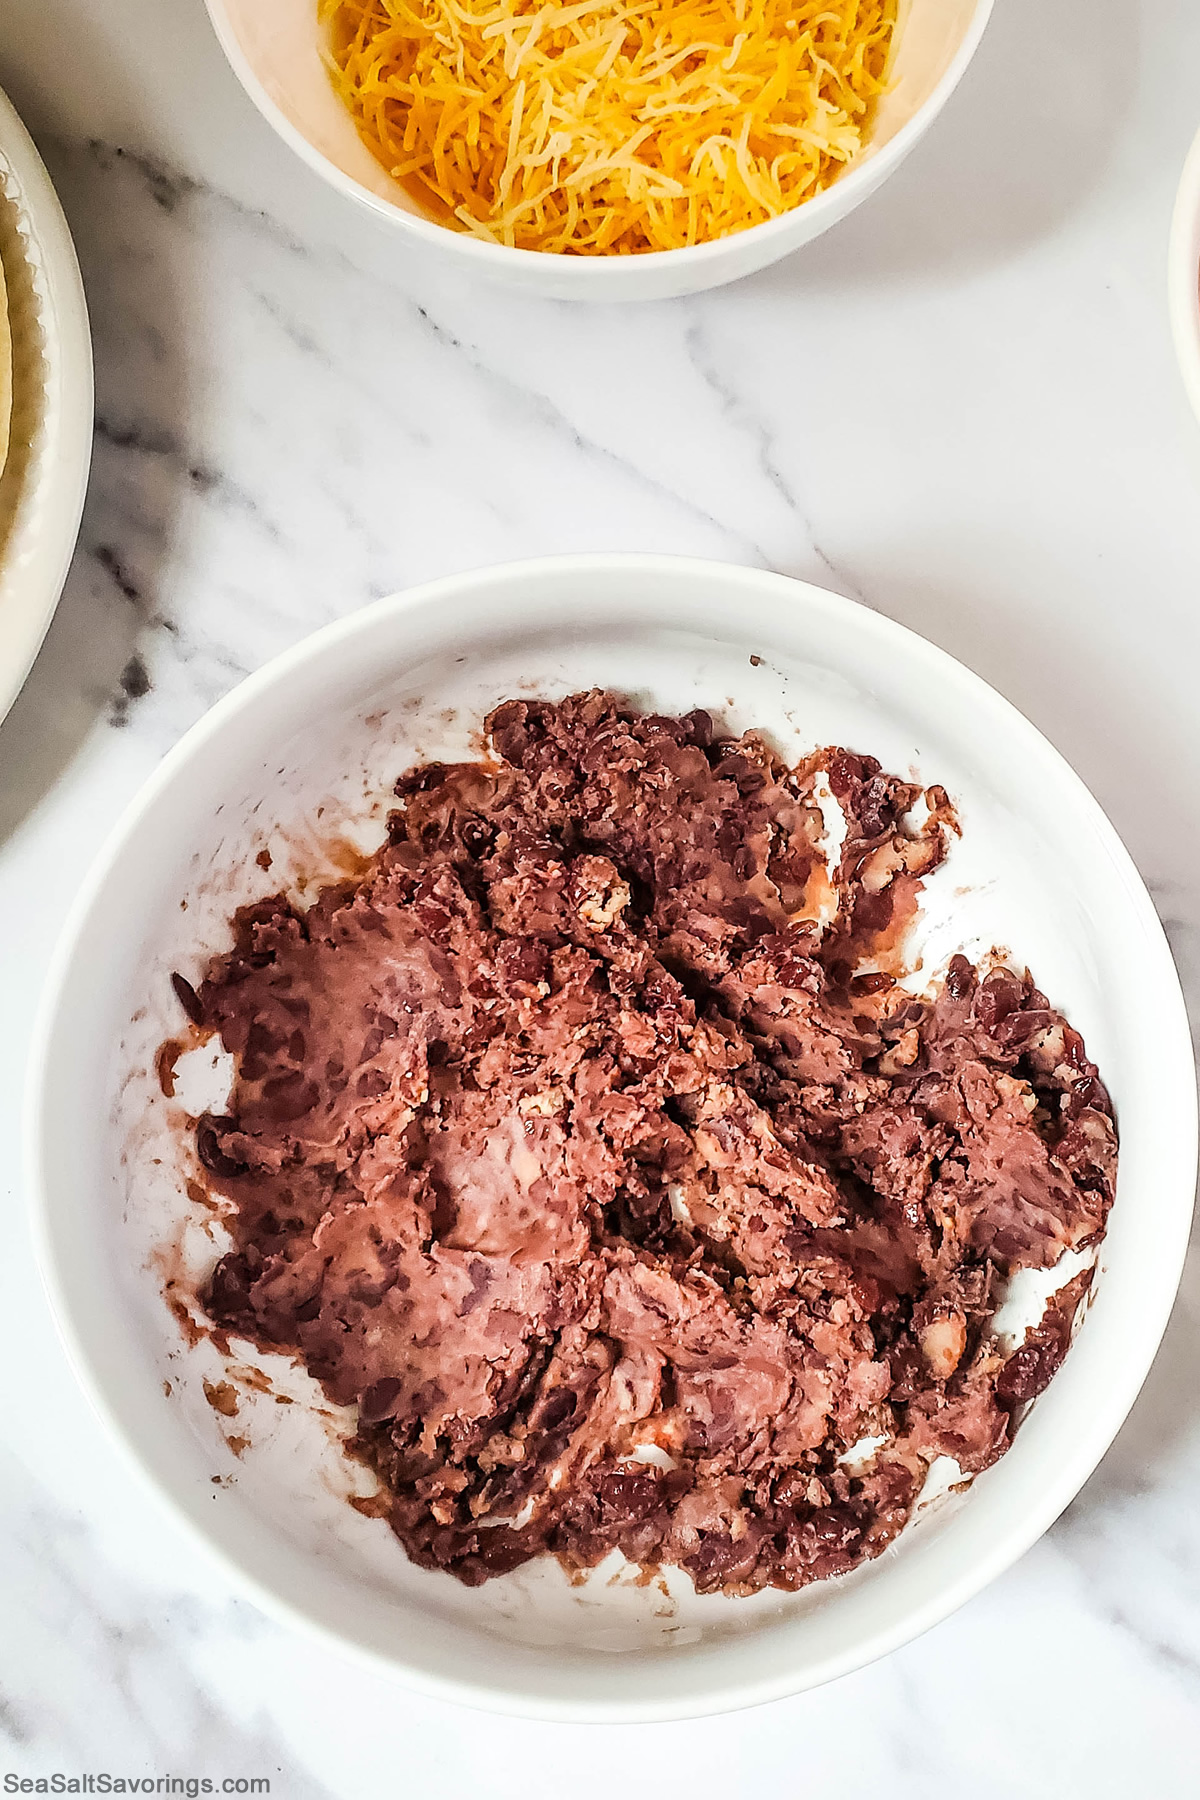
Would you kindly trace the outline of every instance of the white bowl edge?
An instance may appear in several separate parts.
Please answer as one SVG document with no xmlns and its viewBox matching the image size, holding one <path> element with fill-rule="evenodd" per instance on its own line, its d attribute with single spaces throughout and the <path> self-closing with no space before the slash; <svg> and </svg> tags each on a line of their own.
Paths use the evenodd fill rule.
<svg viewBox="0 0 1200 1800">
<path fill-rule="evenodd" d="M 1196 415 L 1200 420 L 1200 137 L 1199 133 L 1194 141 L 1184 167 L 1172 217 L 1168 264 L 1168 294 L 1173 339 L 1185 387 Z"/>
<path fill-rule="evenodd" d="M 30 135 L 6 95 L 0 92 L 0 150 L 12 169 L 27 236 L 39 263 L 35 277 L 43 292 L 43 356 L 48 370 L 40 440 L 26 475 L 32 488 L 20 498 L 13 538 L 0 552 L 14 561 L 2 570 L 4 610 L 0 623 L 0 720 L 9 711 L 35 660 L 56 609 L 74 554 L 90 471 L 94 409 L 92 352 L 85 293 L 72 237 L 60 201 Z"/>
</svg>

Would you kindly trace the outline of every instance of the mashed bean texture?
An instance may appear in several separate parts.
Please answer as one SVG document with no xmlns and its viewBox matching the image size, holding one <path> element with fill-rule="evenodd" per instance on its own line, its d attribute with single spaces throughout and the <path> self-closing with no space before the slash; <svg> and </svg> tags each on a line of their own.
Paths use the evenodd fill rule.
<svg viewBox="0 0 1200 1800">
<path fill-rule="evenodd" d="M 1020 1347 L 1001 1346 L 989 1325 L 1002 1282 L 1102 1236 L 1118 1155 L 1109 1099 L 1080 1038 L 1022 970 L 954 959 L 922 997 L 902 986 L 904 929 L 958 829 L 946 794 L 889 776 L 872 757 L 829 748 L 790 769 L 756 735 L 719 739 L 708 715 L 641 717 L 612 695 L 593 691 L 558 702 L 508 701 L 489 718 L 490 759 L 416 768 L 400 779 L 387 842 L 359 879 L 325 889 L 303 913 L 279 896 L 237 914 L 233 949 L 213 962 L 197 990 L 175 978 L 193 1023 L 233 1051 L 238 1070 L 228 1116 L 199 1119 L 196 1144 L 210 1184 L 233 1202 L 232 1238 L 204 1296 L 212 1319 L 261 1346 L 290 1350 L 359 1421 L 351 1448 L 379 1474 L 388 1520 L 414 1560 L 476 1584 L 546 1551 L 581 1569 L 619 1548 L 635 1564 L 682 1566 L 702 1591 L 794 1588 L 878 1554 L 904 1526 L 930 1462 L 945 1453 L 973 1474 L 1005 1452 L 1018 1413 L 1058 1368 L 1088 1276 L 1066 1285 Z M 830 857 L 830 823 L 841 815 L 845 837 Z"/>
</svg>

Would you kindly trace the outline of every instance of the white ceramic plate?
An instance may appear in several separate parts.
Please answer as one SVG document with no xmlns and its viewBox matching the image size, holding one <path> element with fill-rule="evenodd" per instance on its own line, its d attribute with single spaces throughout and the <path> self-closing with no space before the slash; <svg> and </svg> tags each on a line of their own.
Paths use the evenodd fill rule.
<svg viewBox="0 0 1200 1800">
<path fill-rule="evenodd" d="M 1196 414 L 1200 419 L 1200 138 L 1199 134 L 1194 142 L 1183 172 L 1173 216 L 1169 256 L 1169 297 L 1173 337 L 1186 389 Z"/>
<path fill-rule="evenodd" d="M 48 175 L 29 136 L 8 99 L 0 91 L 0 250 L 8 292 L 13 340 L 13 418 L 9 456 L 0 479 L 0 719 L 8 711 L 35 658 L 57 604 L 75 546 L 90 464 L 93 417 L 92 357 L 83 287 L 68 226 Z"/>
<path fill-rule="evenodd" d="M 563 558 L 452 577 L 364 610 L 322 631 L 245 682 L 182 739 L 120 823 L 83 890 L 56 960 L 31 1066 L 30 1186 L 44 1267 L 71 1356 L 102 1415 L 184 1520 L 268 1607 L 432 1693 L 546 1717 L 664 1719 L 780 1697 L 848 1671 L 931 1626 L 1015 1559 L 1064 1508 L 1107 1447 L 1136 1395 L 1159 1341 L 1183 1266 L 1195 1178 L 1195 1076 L 1184 1008 L 1168 948 L 1139 876 L 1095 801 L 1048 743 L 1013 708 L 953 659 L 878 614 L 809 586 L 757 570 L 652 557 Z M 1012 1451 L 965 1494 L 931 1505 L 884 1558 L 797 1595 L 700 1598 L 596 1578 L 570 1588 L 555 1564 L 535 1565 L 473 1591 L 417 1568 L 380 1521 L 361 1517 L 345 1501 L 355 1482 L 313 1384 L 280 1358 L 244 1357 L 242 1374 L 206 1338 L 189 1345 L 164 1301 L 164 1279 L 210 1269 L 223 1245 L 187 1177 L 197 1172 L 183 1105 L 197 1112 L 212 1069 L 190 1067 L 187 1094 L 166 1100 L 155 1077 L 154 1049 L 184 1025 L 168 979 L 227 946 L 231 908 L 338 867 L 331 836 L 374 847 L 396 775 L 416 759 L 472 753 L 472 733 L 499 698 L 611 683 L 655 711 L 704 705 L 736 728 L 767 728 L 787 752 L 840 742 L 949 787 L 965 832 L 926 894 L 926 968 L 962 948 L 1008 944 L 1083 1032 L 1115 1097 L 1123 1137 L 1117 1197 L 1093 1299 L 1066 1364 L 1022 1425 Z M 206 1403 L 203 1384 L 229 1380 L 244 1393 L 236 1420 Z M 245 1359 L 301 1405 L 250 1392 Z"/>
<path fill-rule="evenodd" d="M 332 87 L 323 62 L 317 0 L 206 0 L 212 23 L 233 70 L 257 108 L 285 142 L 323 178 L 396 232 L 400 241 L 445 255 L 476 275 L 546 295 L 601 301 L 657 298 L 705 290 L 767 266 L 822 233 L 873 194 L 931 126 L 970 65 L 991 13 L 993 0 L 903 0 L 891 88 L 880 104 L 866 149 L 828 189 L 780 217 L 731 236 L 689 248 L 628 256 L 566 256 L 504 247 L 476 239 L 428 217 L 364 146 L 349 114 Z"/>
</svg>

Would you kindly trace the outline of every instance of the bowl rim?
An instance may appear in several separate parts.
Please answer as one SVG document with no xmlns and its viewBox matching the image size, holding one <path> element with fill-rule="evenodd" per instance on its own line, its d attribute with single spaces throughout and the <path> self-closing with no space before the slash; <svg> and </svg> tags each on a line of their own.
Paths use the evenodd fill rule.
<svg viewBox="0 0 1200 1800">
<path fill-rule="evenodd" d="M 1174 206 L 1170 231 L 1168 263 L 1168 295 L 1173 340 L 1185 387 L 1196 415 L 1200 419 L 1200 137 L 1198 133 L 1186 158 Z"/>
<path fill-rule="evenodd" d="M 1161 923 L 1132 859 L 1098 802 L 1064 757 L 1022 713 L 965 664 L 904 625 L 836 593 L 771 571 L 699 559 L 634 553 L 599 553 L 538 558 L 487 566 L 426 582 L 369 604 L 319 629 L 266 663 L 223 697 L 180 738 L 125 807 L 84 877 L 54 951 L 30 1045 L 24 1126 L 25 1165 L 36 1257 L 62 1344 L 79 1383 L 126 1463 L 209 1558 L 270 1617 L 300 1630 L 360 1664 L 431 1697 L 488 1711 L 557 1721 L 642 1722 L 707 1716 L 788 1697 L 864 1667 L 939 1623 L 1011 1566 L 1051 1525 L 1086 1482 L 1122 1426 L 1156 1355 L 1175 1299 L 1190 1236 L 1197 1162 L 1197 1107 L 1193 1045 L 1179 979 Z M 44 1158 L 53 1115 L 54 1038 L 70 1021 L 73 965 L 93 909 L 156 804 L 233 718 L 256 705 L 260 695 L 324 656 L 331 646 L 390 621 L 402 631 L 405 617 L 499 583 L 594 576 L 628 583 L 662 572 L 697 579 L 727 579 L 733 592 L 755 586 L 762 594 L 832 615 L 957 682 L 1053 766 L 1072 796 L 1079 814 L 1095 830 L 1139 920 L 1156 963 L 1156 1039 L 1174 1076 L 1180 1200 L 1155 1245 L 1155 1280 L 1146 1282 L 1104 1394 L 1010 1527 L 996 1532 L 988 1550 L 933 1586 L 927 1598 L 826 1656 L 817 1671 L 798 1676 L 787 1663 L 773 1676 L 700 1676 L 695 1699 L 563 1699 L 547 1695 L 502 1668 L 486 1681 L 433 1673 L 406 1655 L 372 1648 L 347 1629 L 315 1616 L 207 1532 L 203 1517 L 140 1450 L 136 1434 L 92 1367 L 56 1242 L 66 1204 L 54 1194 Z"/>
<path fill-rule="evenodd" d="M 44 377 L 35 439 L 8 541 L 0 543 L 0 596 L 4 601 L 0 654 L 0 722 L 7 716 L 29 675 L 51 625 L 69 573 L 80 530 L 92 463 L 94 412 L 93 356 L 86 294 L 70 227 L 49 173 L 27 128 L 7 94 L 0 88 L 0 187 L 18 211 L 15 254 L 25 262 L 34 280 Z"/>
<path fill-rule="evenodd" d="M 973 0 L 974 11 L 961 43 L 930 95 L 887 144 L 869 159 L 856 159 L 829 187 L 785 213 L 741 231 L 697 245 L 621 256 L 572 257 L 491 243 L 404 209 L 360 184 L 321 151 L 290 120 L 261 81 L 233 28 L 224 0 L 204 0 L 210 23 L 235 76 L 262 116 L 316 174 L 379 220 L 394 223 L 428 246 L 464 256 L 484 275 L 529 270 L 537 264 L 593 271 L 652 270 L 698 274 L 731 255 L 733 246 L 753 242 L 761 245 L 784 239 L 775 254 L 787 254 L 787 239 L 798 218 L 819 221 L 832 212 L 831 225 L 842 214 L 847 185 L 856 192 L 870 174 L 873 187 L 879 185 L 904 158 L 954 92 L 975 55 L 992 13 L 995 0 Z M 628 278 L 619 273 L 576 278 L 618 285 Z M 824 227 L 818 222 L 810 236 L 817 236 Z"/>
</svg>

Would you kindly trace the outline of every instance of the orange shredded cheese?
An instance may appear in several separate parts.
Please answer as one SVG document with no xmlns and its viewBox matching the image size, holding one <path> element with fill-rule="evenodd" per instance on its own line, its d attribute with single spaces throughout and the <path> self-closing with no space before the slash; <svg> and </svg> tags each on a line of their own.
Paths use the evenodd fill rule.
<svg viewBox="0 0 1200 1800">
<path fill-rule="evenodd" d="M 823 189 L 862 147 L 874 103 L 885 85 L 896 26 L 898 0 L 318 0 L 333 81 L 373 154 L 437 216 L 502 245 L 579 254 L 634 253 L 696 244 L 772 219 Z"/>
</svg>

